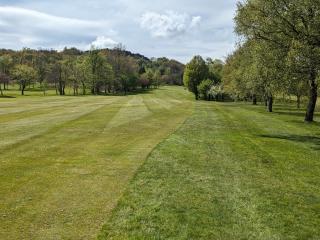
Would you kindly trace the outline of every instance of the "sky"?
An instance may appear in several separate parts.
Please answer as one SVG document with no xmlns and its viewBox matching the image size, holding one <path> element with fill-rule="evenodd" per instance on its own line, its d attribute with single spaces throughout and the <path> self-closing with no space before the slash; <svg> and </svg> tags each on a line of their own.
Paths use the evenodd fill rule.
<svg viewBox="0 0 320 240">
<path fill-rule="evenodd" d="M 112 48 L 119 43 L 123 44 L 127 50 L 150 57 L 167 57 L 186 63 L 195 55 L 201 55 L 207 57 L 223 59 L 235 49 L 236 37 L 233 30 L 234 26 L 233 19 L 235 13 L 237 0 L 31 0 L 0 0 L 0 48 L 19 49 L 25 47 L 37 49 L 55 49 L 60 50 L 66 47 L 76 47 L 83 50 L 90 49 L 91 45 L 97 48 Z"/>
</svg>

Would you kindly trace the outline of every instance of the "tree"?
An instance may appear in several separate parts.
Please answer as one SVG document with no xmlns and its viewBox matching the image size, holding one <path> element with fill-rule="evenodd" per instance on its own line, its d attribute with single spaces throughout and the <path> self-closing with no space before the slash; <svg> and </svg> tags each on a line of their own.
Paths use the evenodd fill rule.
<svg viewBox="0 0 320 240">
<path fill-rule="evenodd" d="M 133 83 L 138 79 L 138 75 L 137 73 L 139 69 L 138 65 L 136 61 L 136 60 L 131 57 L 128 57 L 122 56 L 120 60 L 120 69 L 119 67 L 120 73 L 120 83 L 122 90 L 125 93 L 123 94 L 127 94 L 127 92 L 131 90 L 132 84 Z"/>
<path fill-rule="evenodd" d="M 73 74 L 73 64 L 71 59 L 66 59 L 62 61 L 61 61 L 59 65 L 60 69 L 59 83 L 58 90 L 60 95 L 62 96 L 66 94 L 65 91 L 66 86 L 69 81 L 74 79 Z"/>
<path fill-rule="evenodd" d="M 60 61 L 55 63 L 48 66 L 48 70 L 47 77 L 48 83 L 53 84 L 56 91 L 56 95 L 61 94 L 59 95 L 63 95 L 63 91 L 62 74 L 61 65 Z"/>
<path fill-rule="evenodd" d="M 0 49 L 0 73 L 3 73 L 11 77 L 11 69 L 18 64 L 33 67 L 37 73 L 37 77 L 26 82 L 26 87 L 32 83 L 34 88 L 39 86 L 34 83 L 39 83 L 41 90 L 45 93 L 47 88 L 55 88 L 56 94 L 65 95 L 66 87 L 72 87 L 75 95 L 79 94 L 77 89 L 82 88 L 82 94 L 86 94 L 87 89 L 91 89 L 91 94 L 114 93 L 121 92 L 127 95 L 127 92 L 134 91 L 140 86 L 140 76 L 145 73 L 150 69 L 153 77 L 148 71 L 148 84 L 143 87 L 157 87 L 164 81 L 169 84 L 177 84 L 181 85 L 184 65 L 176 61 L 164 58 L 156 59 L 149 59 L 139 54 L 135 54 L 125 50 L 124 46 L 120 44 L 114 49 L 92 49 L 88 51 L 81 51 L 75 48 L 65 49 L 60 52 L 53 50 L 36 50 L 25 48 L 21 51 Z M 8 82 L 2 81 L 1 86 L 8 88 Z"/>
<path fill-rule="evenodd" d="M 161 75 L 159 70 L 155 70 L 157 71 L 154 71 L 153 80 L 153 84 L 155 88 L 158 88 L 160 85 L 161 79 Z"/>
<path fill-rule="evenodd" d="M 183 85 L 183 79 L 184 65 L 174 60 L 170 60 L 167 58 L 158 58 L 152 60 L 150 66 L 146 67 L 148 68 L 152 68 L 155 73 L 160 75 L 159 78 L 160 79 L 167 84 L 182 85 Z"/>
<path fill-rule="evenodd" d="M 45 95 L 46 88 L 46 84 L 45 82 L 47 74 L 48 69 L 47 66 L 46 59 L 47 61 L 45 54 L 41 53 L 42 52 L 37 52 L 37 53 L 34 65 L 37 72 L 38 79 L 40 84 L 40 89 L 41 87 Z"/>
<path fill-rule="evenodd" d="M 99 55 L 99 51 L 95 49 L 91 49 L 89 54 L 89 58 L 88 58 L 91 70 L 91 93 L 93 94 L 97 94 L 97 75 L 97 71 L 99 59 L 101 56 Z"/>
<path fill-rule="evenodd" d="M 87 56 L 78 58 L 75 64 L 75 76 L 76 78 L 80 83 L 82 87 L 82 95 L 86 95 L 86 91 L 87 87 L 90 83 L 92 78 L 93 78 L 92 73 L 90 67 L 90 65 L 89 58 Z"/>
<path fill-rule="evenodd" d="M 250 45 L 253 49 L 253 58 L 256 65 L 256 78 L 259 79 L 259 83 L 262 88 L 264 97 L 266 101 L 267 108 L 269 112 L 273 112 L 274 96 L 279 93 L 284 91 L 286 83 L 285 79 L 286 73 L 285 66 L 285 62 L 282 60 L 285 59 L 286 53 L 283 49 L 273 48 L 268 42 L 256 40 Z"/>
<path fill-rule="evenodd" d="M 287 89 L 286 89 L 288 94 L 296 96 L 297 104 L 297 108 L 300 109 L 301 103 L 301 98 L 308 95 L 308 84 L 306 80 L 305 82 L 305 74 L 298 71 L 296 70 L 300 68 L 301 61 L 298 61 L 295 48 L 292 46 L 288 53 L 288 55 L 286 59 L 286 65 L 287 69 L 286 76 L 287 84 L 286 82 Z"/>
<path fill-rule="evenodd" d="M 314 118 L 314 113 L 317 100 L 318 83 L 317 79 L 320 68 L 320 20 L 319 16 L 320 8 L 320 0 L 271 0 L 267 1 L 263 0 L 248 0 L 242 3 L 238 3 L 238 9 L 236 17 L 236 31 L 241 35 L 249 39 L 256 39 L 268 42 L 273 49 L 282 49 L 288 52 L 292 46 L 295 50 L 295 60 L 300 63 L 296 65 L 296 71 L 304 74 L 304 78 L 309 87 L 309 101 L 305 117 L 305 121 L 312 122 Z"/>
<path fill-rule="evenodd" d="M 233 54 L 228 57 L 222 73 L 223 77 L 223 84 L 226 91 L 232 94 L 235 99 L 247 100 L 251 98 L 254 105 L 256 105 L 258 96 L 264 96 L 265 94 L 264 84 L 262 83 L 267 79 L 262 79 L 262 76 L 260 76 L 258 65 L 258 60 L 254 51 L 253 42 L 248 41 L 239 47 Z"/>
<path fill-rule="evenodd" d="M 201 56 L 195 56 L 186 66 L 183 79 L 184 83 L 184 84 L 188 89 L 190 92 L 194 93 L 196 100 L 200 99 L 199 98 L 198 85 L 204 80 L 208 77 L 209 70 L 207 65 L 205 61 L 203 60 Z"/>
<path fill-rule="evenodd" d="M 140 76 L 140 82 L 141 86 L 143 89 L 146 88 L 150 88 L 150 87 L 153 83 L 154 78 L 154 74 L 152 70 L 153 69 L 147 69 L 145 73 Z"/>
<path fill-rule="evenodd" d="M 209 92 L 211 88 L 213 85 L 213 84 L 212 80 L 208 79 L 203 81 L 198 85 L 198 92 L 202 95 L 205 100 L 209 100 Z"/>
<path fill-rule="evenodd" d="M 302 97 L 307 95 L 308 90 L 308 86 L 303 78 L 301 78 L 298 76 L 290 76 L 289 78 L 288 76 L 287 87 L 287 92 L 289 95 L 293 95 L 297 97 L 296 98 L 297 108 L 300 109 L 301 107 L 301 99 Z"/>
<path fill-rule="evenodd" d="M 21 95 L 24 95 L 24 93 L 27 83 L 29 83 L 35 79 L 36 79 L 37 75 L 36 71 L 31 67 L 30 67 L 27 65 L 20 64 L 15 66 L 12 73 L 15 79 L 19 81 L 20 86 L 21 90 Z"/>
<path fill-rule="evenodd" d="M 224 62 L 218 59 L 213 60 L 210 58 L 207 59 L 207 64 L 209 69 L 209 73 L 208 78 L 212 80 L 215 85 L 217 85 L 221 83 L 222 79 L 222 74 L 224 66 Z"/>
<path fill-rule="evenodd" d="M 103 86 L 104 92 L 105 96 L 109 90 L 110 92 L 111 84 L 112 86 L 112 81 L 114 77 L 114 73 L 111 65 L 107 62 L 105 58 L 101 57 L 100 56 L 97 66 L 97 76 L 99 88 L 98 86 L 97 91 L 99 94 L 100 90 L 99 86 Z"/>
<path fill-rule="evenodd" d="M 258 98 L 264 99 L 269 112 L 273 112 L 274 95 L 285 88 L 285 66 L 283 60 L 285 52 L 270 47 L 267 42 L 252 39 L 247 41 L 237 49 L 233 55 L 229 57 L 223 71 L 224 85 L 227 91 L 236 93 L 237 97 L 246 100 L 249 98 L 252 99 L 253 105 L 257 104 Z"/>
<path fill-rule="evenodd" d="M 2 82 L 5 87 L 6 83 L 8 84 L 10 80 L 10 77 L 7 75 L 3 73 L 0 73 L 0 93 L 2 97 L 3 95 L 3 91 L 1 86 Z"/>
<path fill-rule="evenodd" d="M 6 55 L 0 56 L 0 73 L 4 74 L 8 76 L 10 73 L 10 69 L 11 69 L 13 64 L 13 60 L 11 56 L 7 54 Z M 3 84 L 3 88 L 5 91 L 8 87 L 8 85 L 9 81 L 3 81 L 5 80 L 4 78 L 2 82 Z"/>
<path fill-rule="evenodd" d="M 208 92 L 208 93 L 210 100 L 220 101 L 224 101 L 225 99 L 225 97 L 228 97 L 229 99 L 229 95 L 224 92 L 226 91 L 224 91 L 222 86 L 220 85 L 213 85 Z"/>
</svg>

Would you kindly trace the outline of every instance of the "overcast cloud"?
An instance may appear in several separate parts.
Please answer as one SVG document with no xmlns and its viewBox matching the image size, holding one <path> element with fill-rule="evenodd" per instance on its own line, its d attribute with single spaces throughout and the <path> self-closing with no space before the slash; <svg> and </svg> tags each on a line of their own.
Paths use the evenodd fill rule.
<svg viewBox="0 0 320 240">
<path fill-rule="evenodd" d="M 66 0 L 62 1 L 40 0 L 14 0 L 10 1 L 0 0 L 0 48 L 20 49 L 24 47 L 37 48 L 49 48 L 60 49 L 73 46 L 83 49 L 88 49 L 92 45 L 98 48 L 112 48 L 118 43 L 124 44 L 128 50 L 146 55 L 148 57 L 159 57 L 164 56 L 186 62 L 194 55 L 199 54 L 205 57 L 223 58 L 234 49 L 235 41 L 233 30 L 233 18 L 236 6 L 236 0 L 158 0 L 154 1 L 146 0 L 115 0 L 111 1 L 99 0 Z"/>
</svg>

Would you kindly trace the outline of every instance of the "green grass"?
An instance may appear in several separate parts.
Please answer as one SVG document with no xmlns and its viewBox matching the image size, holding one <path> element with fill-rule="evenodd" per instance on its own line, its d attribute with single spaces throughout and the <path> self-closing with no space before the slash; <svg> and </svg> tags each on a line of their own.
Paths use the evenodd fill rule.
<svg viewBox="0 0 320 240">
<path fill-rule="evenodd" d="M 46 96 L 54 96 L 57 94 L 56 93 L 55 89 L 46 89 L 45 94 L 40 85 L 37 82 L 37 84 L 29 86 L 25 89 L 24 96 L 27 97 Z M 12 98 L 21 97 L 21 90 L 19 90 L 19 85 L 17 84 L 10 84 L 9 87 L 9 89 L 4 90 L 2 86 L 1 85 L 3 92 L 3 96 L 0 95 L 0 99 L 3 98 Z M 71 95 L 73 94 L 73 90 L 70 88 L 66 88 L 66 94 Z"/>
<path fill-rule="evenodd" d="M 298 111 L 293 108 L 279 105 L 275 107 L 275 114 L 266 113 L 263 107 L 231 103 L 212 103 L 198 102 L 194 114 L 185 122 L 181 128 L 160 144 L 156 148 L 138 171 L 101 232 L 98 239 L 216 239 L 227 240 L 250 239 L 298 239 L 320 239 L 320 124 L 303 124 L 303 111 Z"/>
<path fill-rule="evenodd" d="M 6 93 L 17 98 L 0 98 L 0 239 L 95 239 L 98 235 L 98 239 L 212 239 L 216 240 L 261 239 L 320 239 L 320 123 L 308 124 L 303 123 L 304 110 L 296 110 L 294 106 L 276 104 L 274 113 L 267 113 L 263 107 L 237 103 L 194 102 L 192 95 L 177 87 L 164 87 L 147 93 L 129 96 L 40 97 L 42 92 L 26 92 L 30 96 L 20 97 L 15 90 Z M 319 113 L 315 119 L 320 122 Z"/>
<path fill-rule="evenodd" d="M 69 97 L 47 96 L 49 97 L 30 96 L 0 99 L 0 163 L 0 239 L 94 239 L 124 191 L 128 182 L 153 148 L 171 133 L 177 129 L 193 111 L 193 104 L 192 97 L 181 88 L 169 87 L 164 88 L 143 94 L 123 97 L 105 97 L 101 96 Z"/>
</svg>

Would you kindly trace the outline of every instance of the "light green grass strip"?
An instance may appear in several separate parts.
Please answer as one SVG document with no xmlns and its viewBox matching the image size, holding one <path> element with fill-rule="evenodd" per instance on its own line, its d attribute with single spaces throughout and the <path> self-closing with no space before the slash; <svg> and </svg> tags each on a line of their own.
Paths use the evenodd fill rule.
<svg viewBox="0 0 320 240">
<path fill-rule="evenodd" d="M 0 134 L 1 138 L 0 147 L 0 239 L 94 239 L 127 186 L 128 182 L 153 148 L 170 134 L 176 130 L 193 111 L 193 105 L 192 96 L 182 88 L 174 87 L 164 87 L 158 90 L 136 96 L 118 97 L 23 97 L 15 99 L 0 99 Z M 152 98 L 159 98 L 163 101 L 160 105 L 152 102 Z M 164 105 L 170 105 L 170 109 Z"/>
</svg>

